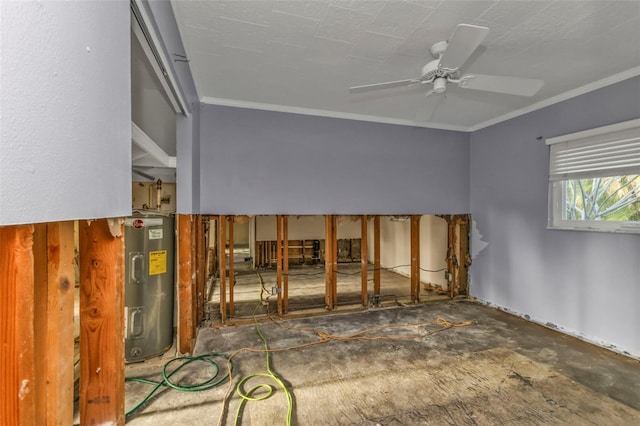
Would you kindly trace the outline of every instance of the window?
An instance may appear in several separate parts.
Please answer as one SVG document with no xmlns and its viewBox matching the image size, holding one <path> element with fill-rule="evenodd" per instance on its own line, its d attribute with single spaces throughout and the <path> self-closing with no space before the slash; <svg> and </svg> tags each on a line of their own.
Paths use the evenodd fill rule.
<svg viewBox="0 0 640 426">
<path fill-rule="evenodd" d="M 550 146 L 549 183 L 550 187 L 549 228 L 601 231 L 640 233 L 640 119 L 621 123 L 548 139 L 546 143 Z"/>
</svg>

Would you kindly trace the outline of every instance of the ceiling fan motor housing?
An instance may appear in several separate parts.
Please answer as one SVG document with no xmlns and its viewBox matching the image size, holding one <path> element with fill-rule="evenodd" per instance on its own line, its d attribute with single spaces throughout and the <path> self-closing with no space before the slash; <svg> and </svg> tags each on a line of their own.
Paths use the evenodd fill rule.
<svg viewBox="0 0 640 426">
<path fill-rule="evenodd" d="M 440 61 L 436 59 L 426 64 L 422 69 L 421 76 L 421 80 L 430 82 L 437 78 L 445 77 L 450 73 L 446 70 L 438 67 L 439 62 Z"/>
</svg>

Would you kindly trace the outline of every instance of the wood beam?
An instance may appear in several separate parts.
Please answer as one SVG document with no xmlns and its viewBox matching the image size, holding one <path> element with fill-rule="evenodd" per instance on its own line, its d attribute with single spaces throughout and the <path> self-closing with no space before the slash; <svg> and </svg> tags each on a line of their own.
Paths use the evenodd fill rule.
<svg viewBox="0 0 640 426">
<path fill-rule="evenodd" d="M 0 362 L 0 424 L 14 425 L 28 425 L 35 424 L 35 399 L 36 393 L 34 359 L 34 290 L 33 225 L 0 227 L 0 307 L 0 342 L 2 349 Z"/>
<path fill-rule="evenodd" d="M 333 243 L 332 232 L 332 215 L 325 215 L 325 301 L 326 309 L 331 310 L 333 309 L 333 285 L 332 283 L 333 275 L 332 271 L 333 267 L 333 261 L 332 257 L 333 253 L 332 241 Z"/>
<path fill-rule="evenodd" d="M 452 215 L 443 216 L 447 222 L 448 227 L 447 242 L 447 262 L 448 280 L 447 278 L 449 298 L 453 298 L 455 294 L 454 275 L 454 259 L 455 255 L 454 242 L 454 228 L 453 219 Z"/>
<path fill-rule="evenodd" d="M 414 303 L 419 301 L 420 283 L 420 246 L 419 227 L 420 215 L 412 215 L 410 219 L 411 223 L 410 234 L 411 232 L 411 246 L 410 250 L 411 254 L 411 265 L 410 269 L 411 281 L 411 299 Z"/>
<path fill-rule="evenodd" d="M 229 230 L 229 316 L 232 317 L 235 315 L 234 300 L 234 287 L 235 283 L 234 264 L 234 230 L 235 216 L 231 215 L 232 216 L 228 216 Z"/>
<path fill-rule="evenodd" d="M 193 329 L 192 333 L 194 340 L 196 335 L 196 327 L 198 323 L 198 305 L 197 290 L 199 275 L 198 271 L 197 242 L 198 235 L 197 232 L 198 228 L 197 224 L 198 220 L 198 215 L 191 215 L 190 243 L 191 253 L 190 273 L 191 281 L 190 279 L 191 287 L 191 296 L 190 300 L 191 304 L 192 322 Z"/>
<path fill-rule="evenodd" d="M 282 215 L 277 215 L 276 244 L 276 251 L 277 281 L 276 285 L 277 289 L 277 312 L 280 317 L 283 313 L 282 296 Z"/>
<path fill-rule="evenodd" d="M 332 300 L 334 309 L 338 307 L 337 284 L 338 258 L 337 233 L 337 216 L 332 215 L 332 265 Z"/>
<path fill-rule="evenodd" d="M 192 216 L 184 214 L 177 215 L 178 227 L 178 304 L 178 348 L 180 353 L 192 353 L 193 349 L 193 340 L 195 337 L 195 330 L 193 304 L 194 297 L 192 279 L 192 237 L 191 233 L 192 227 Z"/>
<path fill-rule="evenodd" d="M 459 279 L 460 285 L 458 294 L 469 295 L 469 284 L 468 269 L 471 264 L 471 259 L 469 251 L 469 225 L 471 221 L 471 215 L 463 215 L 460 224 L 459 237 L 460 235 L 459 258 L 460 268 Z"/>
<path fill-rule="evenodd" d="M 121 237 L 113 237 L 106 219 L 79 222 L 80 262 L 80 423 L 84 425 L 103 424 L 124 425 L 124 293 L 124 229 L 120 226 Z"/>
<path fill-rule="evenodd" d="M 362 302 L 363 306 L 367 306 L 368 300 L 368 249 L 367 244 L 368 230 L 367 232 L 368 219 L 366 215 L 362 215 L 361 218 L 361 282 Z"/>
<path fill-rule="evenodd" d="M 74 259 L 74 222 L 63 222 L 35 225 L 34 242 L 35 286 L 34 290 L 36 315 L 35 330 L 36 424 L 57 425 L 73 424 L 74 358 L 74 290 L 75 286 Z"/>
<path fill-rule="evenodd" d="M 47 223 L 34 224 L 33 245 L 34 269 L 34 312 L 39 312 L 34 317 L 34 348 L 35 402 L 35 424 L 47 424 L 47 387 L 46 378 L 47 374 L 48 322 L 48 303 L 49 289 L 48 264 L 49 260 L 48 249 L 48 227 Z M 73 351 L 70 359 L 73 360 Z M 73 317 L 71 323 L 73 327 Z M 73 376 L 71 382 L 73 386 Z"/>
<path fill-rule="evenodd" d="M 206 276 L 206 254 L 204 215 L 197 215 L 196 218 L 195 239 L 196 255 L 195 263 L 196 279 L 196 287 L 194 300 L 196 304 L 196 325 L 201 323 L 204 317 L 204 292 Z"/>
<path fill-rule="evenodd" d="M 289 267 L 289 252 L 288 229 L 288 214 L 283 217 L 283 235 L 284 245 L 283 252 L 284 250 L 283 269 L 283 308 L 284 314 L 288 314 L 288 289 Z M 304 241 L 303 244 L 304 247 Z"/>
<path fill-rule="evenodd" d="M 218 215 L 218 234 L 219 242 L 218 240 L 219 258 L 219 280 L 220 304 L 221 320 L 224 324 L 227 318 L 226 284 L 226 227 L 227 217 L 224 215 Z"/>
<path fill-rule="evenodd" d="M 380 250 L 380 216 L 376 215 L 374 218 L 374 298 L 377 302 L 380 294 L 381 280 L 381 273 Z"/>
</svg>

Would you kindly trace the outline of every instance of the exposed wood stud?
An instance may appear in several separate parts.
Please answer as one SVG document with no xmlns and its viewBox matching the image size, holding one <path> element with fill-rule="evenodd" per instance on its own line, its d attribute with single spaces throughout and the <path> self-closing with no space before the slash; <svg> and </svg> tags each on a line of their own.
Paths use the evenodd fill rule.
<svg viewBox="0 0 640 426">
<path fill-rule="evenodd" d="M 219 215 L 218 220 L 218 235 L 219 239 L 218 243 L 219 255 L 219 282 L 220 304 L 221 321 L 224 323 L 227 319 L 226 283 L 226 227 L 227 217 L 224 215 Z"/>
<path fill-rule="evenodd" d="M 0 360 L 0 418 L 2 424 L 35 425 L 35 408 L 34 331 L 34 290 L 33 225 L 0 227 L 0 344 L 2 344 L 2 353 Z"/>
<path fill-rule="evenodd" d="M 101 424 L 124 424 L 124 271 L 124 237 L 112 237 L 106 218 L 92 221 L 79 221 L 80 263 L 80 423 L 84 425 Z"/>
<path fill-rule="evenodd" d="M 420 215 L 412 215 L 410 219 L 411 223 L 411 227 L 410 231 L 411 235 L 411 284 L 411 298 L 412 302 L 419 302 L 420 282 L 420 246 L 419 227 Z"/>
<path fill-rule="evenodd" d="M 276 237 L 276 251 L 277 281 L 276 285 L 277 289 L 277 311 L 279 316 L 282 316 L 283 312 L 282 297 L 282 215 L 276 215 L 277 222 Z"/>
<path fill-rule="evenodd" d="M 288 314 L 288 289 L 289 267 L 289 252 L 288 229 L 288 214 L 283 217 L 283 237 L 284 245 L 283 252 L 284 250 L 283 269 L 283 306 L 284 314 Z"/>
<path fill-rule="evenodd" d="M 48 223 L 35 224 L 33 240 L 34 274 L 34 312 L 39 312 L 34 317 L 34 335 L 35 401 L 35 424 L 47 424 L 47 388 L 48 340 L 49 289 L 48 264 L 49 260 L 48 249 Z M 73 363 L 73 351 L 69 360 Z M 70 381 L 73 385 L 73 376 Z M 70 324 L 73 325 L 73 317 Z M 70 346 L 73 347 L 73 339 Z"/>
<path fill-rule="evenodd" d="M 196 290 L 194 300 L 196 304 L 196 324 L 200 324 L 204 317 L 204 291 L 206 276 L 206 256 L 205 233 L 205 227 L 204 223 L 205 217 L 202 215 L 196 215 L 196 229 L 195 233 L 196 247 Z"/>
<path fill-rule="evenodd" d="M 192 353 L 193 349 L 194 329 L 195 327 L 194 320 L 192 282 L 192 246 L 191 241 L 192 219 L 190 215 L 180 214 L 177 215 L 178 227 L 178 329 L 178 348 L 180 353 Z"/>
<path fill-rule="evenodd" d="M 190 275 L 191 295 L 190 299 L 192 316 L 193 316 L 192 323 L 193 329 L 192 334 L 195 338 L 196 334 L 196 327 L 199 322 L 198 315 L 198 304 L 197 291 L 199 276 L 198 253 L 197 249 L 198 243 L 197 244 L 198 234 L 198 228 L 197 224 L 199 219 L 199 215 L 191 215 L 190 243 L 191 253 L 191 268 Z"/>
<path fill-rule="evenodd" d="M 337 284 L 338 258 L 337 235 L 337 216 L 332 215 L 332 233 L 331 237 L 332 241 L 332 281 L 331 279 L 332 287 L 332 300 L 334 309 L 338 307 Z"/>
<path fill-rule="evenodd" d="M 333 309 L 333 285 L 332 283 L 333 275 L 332 271 L 333 267 L 332 253 L 333 255 L 332 240 L 332 225 L 333 221 L 331 215 L 325 215 L 325 304 L 327 309 L 329 310 Z"/>
<path fill-rule="evenodd" d="M 374 283 L 374 296 L 377 301 L 380 294 L 381 280 L 380 244 L 380 216 L 376 215 L 374 218 Z"/>
<path fill-rule="evenodd" d="M 232 317 L 235 315 L 234 298 L 234 287 L 235 283 L 234 264 L 234 229 L 235 217 L 232 215 L 228 217 L 229 229 L 229 316 Z"/>
<path fill-rule="evenodd" d="M 454 258 L 455 254 L 454 241 L 454 230 L 453 217 L 450 215 L 443 216 L 447 222 L 448 227 L 447 242 L 447 262 L 448 280 L 447 278 L 449 298 L 453 298 L 455 295 L 454 270 Z"/>
<path fill-rule="evenodd" d="M 469 290 L 468 269 L 471 264 L 471 259 L 469 251 L 469 226 L 471 219 L 470 215 L 463 215 L 460 224 L 459 236 L 460 240 L 459 260 L 460 266 L 459 280 L 460 284 L 459 293 L 465 295 L 469 295 Z"/>
<path fill-rule="evenodd" d="M 74 325 L 73 321 L 74 309 L 74 223 L 70 221 L 36 225 L 34 237 L 35 285 L 35 308 L 38 313 L 35 324 L 36 398 L 36 424 L 59 425 L 73 424 L 74 352 Z"/>
<path fill-rule="evenodd" d="M 368 219 L 366 215 L 362 215 L 361 218 L 361 280 L 362 302 L 363 306 L 367 306 L 368 300 L 368 265 L 367 228 L 367 224 Z"/>
</svg>

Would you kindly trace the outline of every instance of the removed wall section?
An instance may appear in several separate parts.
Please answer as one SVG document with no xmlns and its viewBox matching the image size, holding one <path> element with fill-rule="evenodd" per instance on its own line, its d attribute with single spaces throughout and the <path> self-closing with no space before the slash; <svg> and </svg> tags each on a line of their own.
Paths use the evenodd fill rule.
<svg viewBox="0 0 640 426">
<path fill-rule="evenodd" d="M 446 290 L 448 286 L 444 273 L 441 269 L 446 268 L 447 248 L 447 224 L 444 219 L 431 215 L 423 215 L 420 219 L 420 271 L 421 290 L 425 289 L 422 284 L 430 284 L 436 288 Z M 411 242 L 410 220 L 397 220 L 387 216 L 380 219 L 380 236 L 381 268 L 391 268 L 395 272 L 405 276 L 410 276 L 411 251 L 410 240 Z M 370 244 L 368 245 L 369 259 L 373 259 L 373 227 L 370 223 L 368 232 Z"/>
</svg>

